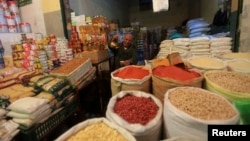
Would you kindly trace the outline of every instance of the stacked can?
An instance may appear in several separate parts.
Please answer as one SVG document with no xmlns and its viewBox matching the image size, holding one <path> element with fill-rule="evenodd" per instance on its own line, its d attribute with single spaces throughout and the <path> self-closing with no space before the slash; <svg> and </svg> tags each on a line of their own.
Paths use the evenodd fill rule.
<svg viewBox="0 0 250 141">
<path fill-rule="evenodd" d="M 15 67 L 22 68 L 23 66 L 23 61 L 24 57 L 22 44 L 21 43 L 19 44 L 13 44 L 11 45 L 12 51 L 12 56 L 14 64 Z"/>
<path fill-rule="evenodd" d="M 56 47 L 57 57 L 60 58 L 62 53 L 61 53 L 63 49 L 68 49 L 68 40 L 65 38 L 57 38 Z"/>
<path fill-rule="evenodd" d="M 7 7 L 5 9 L 5 19 L 6 17 L 9 32 L 19 32 L 21 31 L 19 27 L 19 25 L 21 21 L 21 20 L 18 7 L 16 1 L 7 1 Z"/>
<path fill-rule="evenodd" d="M 23 67 L 31 71 L 35 70 L 34 63 L 35 65 L 35 55 L 36 57 L 38 53 L 36 49 L 36 45 L 34 44 L 27 43 L 23 43 L 22 45 L 23 49 Z"/>
<path fill-rule="evenodd" d="M 48 61 L 48 58 L 46 53 L 47 52 L 43 50 L 39 50 L 38 55 L 38 62 L 36 62 L 37 64 L 36 63 L 37 67 L 37 70 L 40 72 L 48 72 L 49 71 L 49 67 L 47 59 Z"/>
<path fill-rule="evenodd" d="M 5 16 L 5 12 L 3 11 L 5 11 L 4 8 L 1 3 L 3 2 L 0 2 L 0 32 L 4 33 L 7 32 L 8 32 L 8 28 L 7 23 Z"/>
<path fill-rule="evenodd" d="M 48 60 L 47 58 L 48 69 L 50 70 L 54 69 L 54 62 L 53 64 L 54 60 L 58 59 L 57 58 L 55 54 L 55 51 L 54 47 L 55 49 L 54 45 L 49 44 L 45 46 L 45 50 L 47 55 Z"/>
<path fill-rule="evenodd" d="M 83 51 L 82 48 L 81 42 L 76 28 L 78 27 L 75 26 L 71 26 L 71 31 L 69 43 L 69 47 L 73 50 L 73 54 L 79 53 Z"/>
</svg>

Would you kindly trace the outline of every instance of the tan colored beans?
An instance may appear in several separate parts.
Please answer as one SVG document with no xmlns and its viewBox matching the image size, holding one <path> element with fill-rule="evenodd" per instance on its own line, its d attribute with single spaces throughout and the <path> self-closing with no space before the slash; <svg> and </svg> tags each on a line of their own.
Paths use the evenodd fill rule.
<svg viewBox="0 0 250 141">
<path fill-rule="evenodd" d="M 235 92 L 247 93 L 250 94 L 250 75 L 245 74 L 241 73 L 225 71 L 217 71 L 219 72 L 208 73 L 204 75 L 212 82 L 216 84 L 225 89 Z"/>
<path fill-rule="evenodd" d="M 205 120 L 222 120 L 229 119 L 236 115 L 237 111 L 224 99 L 214 94 L 204 91 L 203 90 L 191 87 L 188 87 L 184 88 L 179 88 L 171 92 L 168 97 L 170 101 L 175 107 L 184 112 L 194 117 Z"/>
</svg>

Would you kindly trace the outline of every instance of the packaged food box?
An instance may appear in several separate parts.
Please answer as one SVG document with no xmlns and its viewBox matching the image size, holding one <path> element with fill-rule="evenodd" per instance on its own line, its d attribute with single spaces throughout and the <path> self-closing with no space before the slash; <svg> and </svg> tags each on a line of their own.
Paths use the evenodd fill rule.
<svg viewBox="0 0 250 141">
<path fill-rule="evenodd" d="M 61 66 L 57 68 L 56 69 L 51 71 L 50 74 L 53 75 L 65 77 L 69 80 L 71 84 L 75 84 L 77 82 L 93 67 L 90 59 L 89 58 L 85 59 L 81 58 L 73 58 L 73 59 L 67 62 Z"/>
</svg>

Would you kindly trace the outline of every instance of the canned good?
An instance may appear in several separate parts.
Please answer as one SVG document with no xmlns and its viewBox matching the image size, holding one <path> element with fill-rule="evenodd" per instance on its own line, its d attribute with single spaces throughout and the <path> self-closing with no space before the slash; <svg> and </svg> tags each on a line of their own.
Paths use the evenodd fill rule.
<svg viewBox="0 0 250 141">
<path fill-rule="evenodd" d="M 10 33 L 16 33 L 17 31 L 16 25 L 8 25 L 8 29 Z"/>
<path fill-rule="evenodd" d="M 8 1 L 7 3 L 11 12 L 15 13 L 19 13 L 19 11 L 16 1 Z"/>
<path fill-rule="evenodd" d="M 19 24 L 21 28 L 21 31 L 24 33 L 31 33 L 31 28 L 29 23 L 25 22 L 22 22 Z M 40 38 L 39 37 L 39 39 L 40 39 Z"/>
</svg>

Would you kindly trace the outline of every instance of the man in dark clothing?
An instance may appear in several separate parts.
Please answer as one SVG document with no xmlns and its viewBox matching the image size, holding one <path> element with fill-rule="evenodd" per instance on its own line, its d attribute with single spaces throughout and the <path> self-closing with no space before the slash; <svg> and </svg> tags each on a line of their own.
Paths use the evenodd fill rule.
<svg viewBox="0 0 250 141">
<path fill-rule="evenodd" d="M 117 47 L 112 47 L 111 44 L 113 42 L 118 42 L 118 35 L 114 35 L 111 40 L 109 44 L 109 49 L 114 53 L 113 70 L 118 69 L 118 68 L 130 65 L 137 65 L 138 57 L 137 49 L 135 45 L 133 43 L 132 45 L 133 39 L 133 35 L 129 33 L 128 33 L 124 35 L 123 42 L 117 44 Z"/>
</svg>

